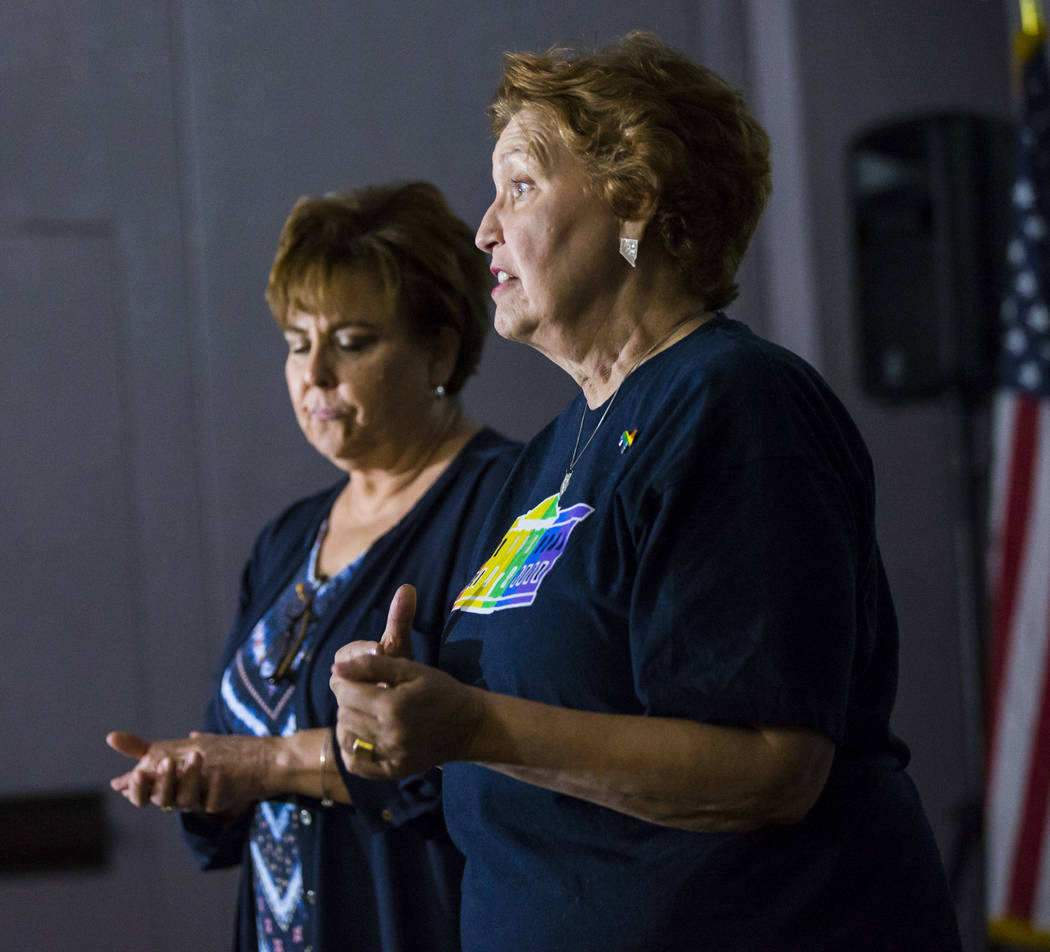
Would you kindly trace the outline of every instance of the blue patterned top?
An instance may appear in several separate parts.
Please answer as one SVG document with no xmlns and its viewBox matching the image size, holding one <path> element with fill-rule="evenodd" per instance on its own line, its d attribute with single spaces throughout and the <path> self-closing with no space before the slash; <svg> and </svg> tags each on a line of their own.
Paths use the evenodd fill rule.
<svg viewBox="0 0 1050 952">
<path fill-rule="evenodd" d="M 325 520 L 304 564 L 255 626 L 224 672 L 219 692 L 230 722 L 239 733 L 255 736 L 290 736 L 298 730 L 297 712 L 293 700 L 297 675 L 312 650 L 311 638 L 316 619 L 348 583 L 360 561 L 360 557 L 328 580 L 319 576 L 316 567 L 319 550 L 328 526 Z M 302 862 L 299 845 L 300 814 L 295 801 L 262 801 L 255 809 L 249 834 L 259 952 L 303 952 L 315 944 L 316 924 L 309 921 L 313 906 L 304 894 Z M 283 656 L 291 650 L 304 622 L 306 626 L 302 641 L 283 679 L 271 682 Z"/>
</svg>

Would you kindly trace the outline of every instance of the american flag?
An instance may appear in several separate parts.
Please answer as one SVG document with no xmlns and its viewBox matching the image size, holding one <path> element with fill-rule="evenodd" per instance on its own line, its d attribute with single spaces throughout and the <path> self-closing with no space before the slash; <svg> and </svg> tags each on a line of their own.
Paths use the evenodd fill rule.
<svg viewBox="0 0 1050 952">
<path fill-rule="evenodd" d="M 998 941 L 1050 948 L 1050 610 L 1050 235 L 1050 108 L 1044 30 L 1027 38 L 1023 69 L 1023 100 L 1012 202 L 1012 232 L 1007 255 L 1008 289 L 1002 308 L 1003 347 L 1002 370 L 994 405 L 994 449 L 991 493 L 989 573 L 992 599 L 988 685 L 988 761 L 986 803 L 987 897 L 990 935 Z"/>
</svg>

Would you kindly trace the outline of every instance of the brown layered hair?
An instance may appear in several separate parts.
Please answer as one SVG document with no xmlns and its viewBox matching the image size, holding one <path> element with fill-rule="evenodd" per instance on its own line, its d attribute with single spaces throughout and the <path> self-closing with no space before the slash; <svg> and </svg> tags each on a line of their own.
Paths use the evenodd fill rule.
<svg viewBox="0 0 1050 952">
<path fill-rule="evenodd" d="M 616 216 L 626 221 L 653 212 L 638 256 L 642 259 L 647 241 L 658 240 L 680 274 L 684 287 L 712 309 L 723 307 L 737 297 L 736 272 L 771 191 L 768 135 L 750 113 L 741 94 L 711 70 L 696 64 L 649 33 L 637 31 L 592 55 L 555 47 L 542 54 L 506 53 L 503 78 L 488 111 L 497 137 L 515 114 L 526 107 L 552 126 L 572 152 L 585 163 L 595 193 L 603 196 Z"/>
<path fill-rule="evenodd" d="M 489 321 L 488 302 L 493 281 L 484 255 L 475 247 L 473 230 L 454 213 L 439 190 L 431 183 L 418 181 L 388 183 L 299 199 L 282 229 L 265 296 L 277 323 L 284 326 L 291 309 L 315 313 L 331 313 L 334 279 L 349 271 L 366 271 L 396 293 L 400 313 L 420 339 L 433 339 L 444 326 L 456 330 L 460 340 L 454 370 L 444 387 L 449 394 L 457 393 L 477 367 Z"/>
</svg>

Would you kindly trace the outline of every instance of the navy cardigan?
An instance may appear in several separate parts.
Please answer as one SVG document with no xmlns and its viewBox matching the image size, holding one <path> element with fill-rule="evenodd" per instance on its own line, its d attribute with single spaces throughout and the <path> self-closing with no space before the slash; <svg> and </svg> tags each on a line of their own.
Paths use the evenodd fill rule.
<svg viewBox="0 0 1050 952">
<path fill-rule="evenodd" d="M 324 808 L 313 798 L 299 796 L 301 851 L 307 900 L 317 906 L 314 950 L 458 950 L 459 883 L 463 859 L 448 837 L 441 812 L 440 770 L 397 781 L 371 781 L 349 775 L 337 754 L 337 762 L 354 804 Z M 328 685 L 335 650 L 351 640 L 380 638 L 393 591 L 404 582 L 413 583 L 419 593 L 412 637 L 415 659 L 436 665 L 439 642 L 449 607 L 475 567 L 468 560 L 490 504 L 510 470 L 521 446 L 487 429 L 477 433 L 411 511 L 368 549 L 340 599 L 318 620 L 314 648 L 299 673 L 293 703 L 302 729 L 334 725 L 337 707 Z M 242 577 L 239 609 L 218 666 L 204 725 L 209 732 L 229 733 L 218 692 L 220 677 L 251 630 L 305 558 L 346 479 L 328 489 L 295 503 L 260 532 Z M 250 812 L 233 819 L 183 813 L 183 833 L 203 870 L 243 864 L 235 947 L 240 952 L 258 952 L 250 860 L 246 852 Z"/>
</svg>

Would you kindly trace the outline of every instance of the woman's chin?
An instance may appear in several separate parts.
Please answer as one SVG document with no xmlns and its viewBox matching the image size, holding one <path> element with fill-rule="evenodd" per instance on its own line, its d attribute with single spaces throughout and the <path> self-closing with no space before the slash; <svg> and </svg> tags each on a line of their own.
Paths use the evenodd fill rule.
<svg viewBox="0 0 1050 952">
<path fill-rule="evenodd" d="M 349 441 L 323 437 L 315 439 L 309 439 L 310 444 L 316 452 L 327 460 L 334 466 L 342 470 L 352 468 L 358 455 L 354 446 Z"/>
<path fill-rule="evenodd" d="M 511 310 L 497 307 L 494 318 L 494 328 L 497 333 L 506 340 L 521 343 L 529 344 L 540 324 L 540 320 L 532 316 L 526 316 Z"/>
</svg>

